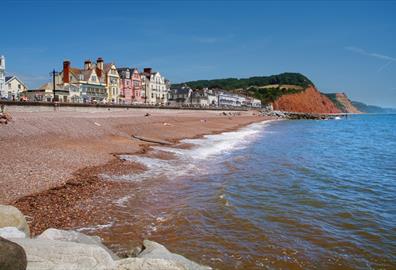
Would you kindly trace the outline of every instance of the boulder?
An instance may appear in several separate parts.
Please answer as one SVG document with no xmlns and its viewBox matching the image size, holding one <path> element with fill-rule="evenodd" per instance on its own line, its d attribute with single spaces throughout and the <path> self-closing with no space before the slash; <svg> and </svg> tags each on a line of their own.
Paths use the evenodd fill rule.
<svg viewBox="0 0 396 270">
<path fill-rule="evenodd" d="M 70 242 L 53 240 L 39 239 L 12 239 L 10 240 L 22 246 L 26 253 L 28 265 L 27 270 L 89 270 L 93 269 L 98 270 L 104 270 L 115 269 L 116 264 L 108 253 L 101 246 Z"/>
<path fill-rule="evenodd" d="M 27 261 L 26 254 L 23 248 L 17 244 L 1 237 L 0 238 L 0 270 L 25 270 L 27 266 Z"/>
<path fill-rule="evenodd" d="M 26 234 L 23 232 L 14 227 L 2 227 L 4 228 L 0 228 L 0 237 L 7 238 L 5 239 L 14 238 L 26 238 Z"/>
<path fill-rule="evenodd" d="M 144 249 L 138 256 L 138 258 L 155 259 L 162 259 L 172 261 L 177 263 L 181 265 L 185 268 L 191 270 L 207 270 L 212 269 L 211 267 L 203 266 L 191 261 L 184 257 L 180 255 L 172 253 L 168 250 L 162 245 L 158 243 L 144 239 L 143 243 Z"/>
<path fill-rule="evenodd" d="M 27 237 L 30 237 L 30 232 L 29 227 L 26 221 L 25 217 L 16 207 L 8 205 L 0 205 L 0 228 L 5 227 L 15 227 L 19 230 L 23 232 L 24 232 Z"/>
<path fill-rule="evenodd" d="M 162 259 L 157 259 L 135 258 L 126 258 L 128 259 L 124 259 L 117 261 L 117 270 L 188 270 L 182 265 L 176 262 L 171 261 Z"/>
<path fill-rule="evenodd" d="M 46 230 L 36 238 L 38 239 L 55 240 L 56 240 L 72 242 L 85 244 L 96 245 L 101 247 L 109 253 L 113 260 L 117 260 L 120 258 L 105 246 L 102 243 L 100 237 L 96 236 L 90 236 L 71 230 L 62 230 L 51 228 Z"/>
</svg>

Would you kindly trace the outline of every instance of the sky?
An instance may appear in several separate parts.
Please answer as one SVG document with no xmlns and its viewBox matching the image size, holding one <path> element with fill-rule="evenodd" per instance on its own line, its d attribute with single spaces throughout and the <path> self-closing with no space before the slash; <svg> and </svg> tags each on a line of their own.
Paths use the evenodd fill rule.
<svg viewBox="0 0 396 270">
<path fill-rule="evenodd" d="M 284 72 L 298 72 L 304 74 L 323 92 L 345 92 L 351 99 L 369 104 L 396 108 L 396 1 L 226 1 L 180 1 L 75 0 L 61 1 L 5 0 L 1 5 L 0 54 L 6 55 L 7 75 L 17 75 L 31 88 L 36 88 L 50 80 L 49 72 L 55 69 L 60 71 L 64 60 L 69 59 L 74 67 L 82 67 L 84 60 L 103 57 L 106 62 L 113 62 L 119 67 L 151 67 L 175 83 L 191 80 L 272 75 Z"/>
</svg>

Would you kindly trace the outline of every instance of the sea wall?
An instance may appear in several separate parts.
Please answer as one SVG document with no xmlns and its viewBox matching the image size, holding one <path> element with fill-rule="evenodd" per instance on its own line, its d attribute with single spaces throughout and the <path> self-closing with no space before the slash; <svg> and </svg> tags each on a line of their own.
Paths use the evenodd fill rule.
<svg viewBox="0 0 396 270">
<path fill-rule="evenodd" d="M 236 107 L 208 107 L 180 106 L 176 107 L 168 106 L 157 106 L 142 104 L 129 105 L 113 104 L 95 104 L 73 103 L 59 103 L 37 102 L 30 102 L 8 101 L 0 101 L 0 105 L 8 111 L 13 112 L 49 112 L 53 111 L 76 112 L 102 112 L 113 111 L 118 112 L 127 111 L 132 109 L 149 110 L 155 110 L 168 111 L 181 110 L 204 111 L 248 111 L 248 108 Z"/>
</svg>

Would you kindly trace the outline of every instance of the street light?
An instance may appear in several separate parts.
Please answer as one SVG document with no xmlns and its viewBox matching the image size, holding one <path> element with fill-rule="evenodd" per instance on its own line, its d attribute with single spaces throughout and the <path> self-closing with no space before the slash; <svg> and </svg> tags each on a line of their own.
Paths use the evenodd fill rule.
<svg viewBox="0 0 396 270">
<path fill-rule="evenodd" d="M 55 71 L 55 70 L 54 68 L 52 72 L 50 72 L 50 77 L 52 74 L 53 88 L 53 102 L 57 101 L 59 100 L 56 100 L 55 92 L 56 90 L 55 76 L 59 75 L 59 72 Z"/>
</svg>

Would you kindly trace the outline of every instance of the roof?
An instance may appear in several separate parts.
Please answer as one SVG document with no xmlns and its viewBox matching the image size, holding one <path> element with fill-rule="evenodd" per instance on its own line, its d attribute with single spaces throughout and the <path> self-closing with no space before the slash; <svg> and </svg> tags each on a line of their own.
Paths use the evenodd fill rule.
<svg viewBox="0 0 396 270">
<path fill-rule="evenodd" d="M 48 82 L 42 85 L 37 89 L 32 89 L 29 91 L 33 91 L 48 90 L 53 90 L 53 84 L 52 82 Z M 56 90 L 59 90 L 64 91 L 64 89 L 63 85 L 58 84 L 55 86 Z"/>
<path fill-rule="evenodd" d="M 130 79 L 131 77 L 132 72 L 131 69 L 127 68 L 128 67 L 125 67 L 121 68 L 117 68 L 117 70 L 121 79 Z M 126 71 L 130 71 L 129 77 L 126 76 Z"/>
<path fill-rule="evenodd" d="M 111 68 L 113 65 L 113 63 L 105 63 L 103 69 L 104 72 L 107 73 L 111 70 Z"/>
<path fill-rule="evenodd" d="M 93 69 L 88 69 L 90 70 L 82 70 L 80 71 L 84 78 L 84 81 L 88 81 L 93 71 Z"/>
<path fill-rule="evenodd" d="M 192 92 L 192 89 L 187 87 L 180 87 L 182 88 L 171 89 L 170 92 L 171 94 L 175 94 L 180 95 L 180 94 L 184 95 L 188 95 L 191 90 Z"/>
<path fill-rule="evenodd" d="M 15 79 L 27 89 L 28 88 L 26 84 L 21 81 L 17 76 L 6 76 L 5 79 L 6 84 L 7 82 L 13 79 Z"/>
<path fill-rule="evenodd" d="M 70 69 L 69 69 L 71 73 L 72 73 L 76 76 L 78 77 L 78 76 L 81 72 L 82 71 L 78 68 L 70 67 Z"/>
</svg>

